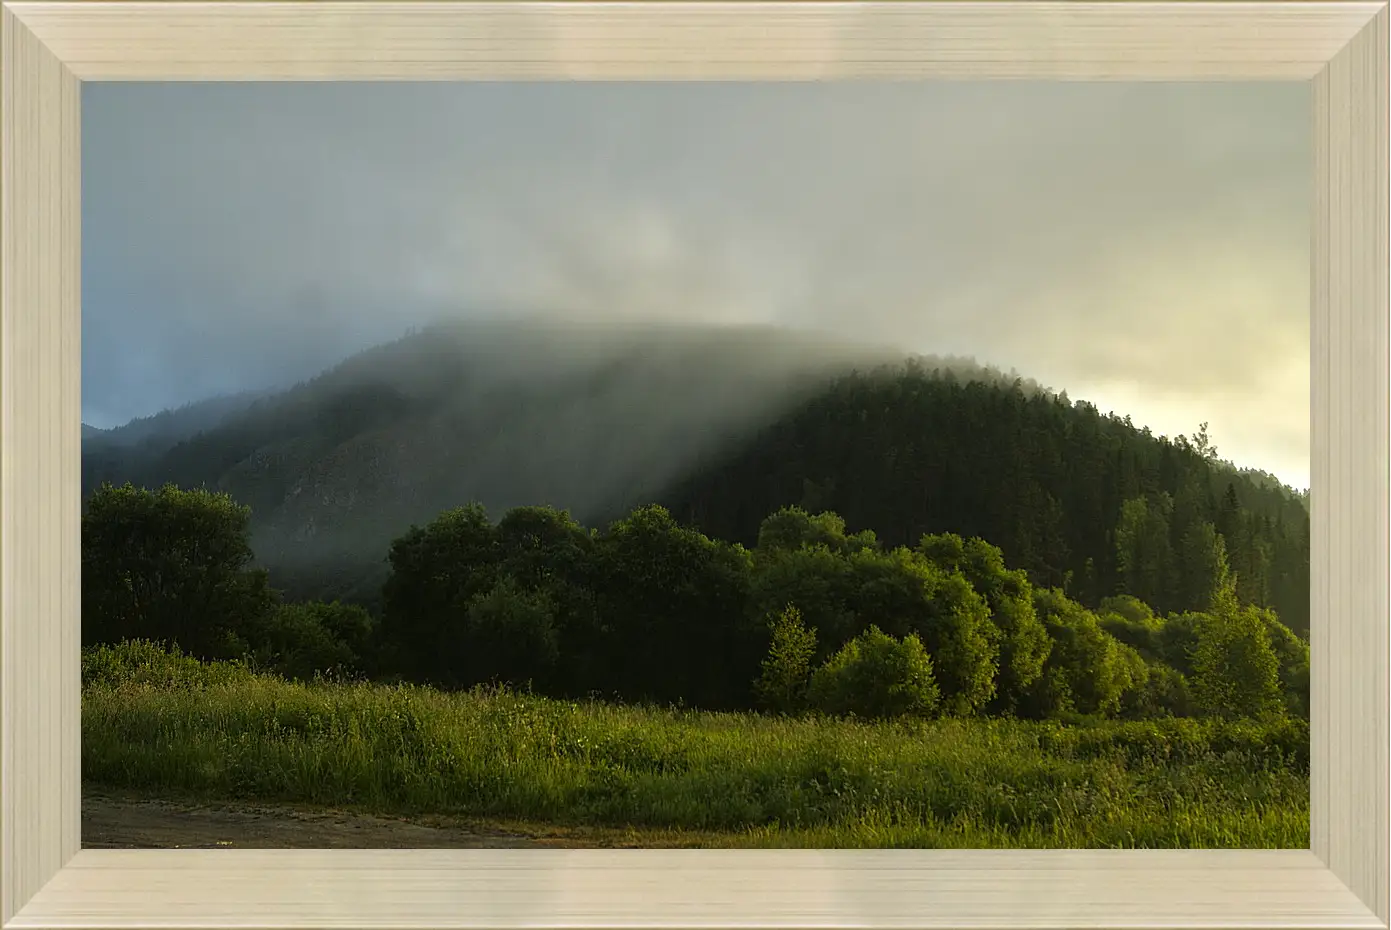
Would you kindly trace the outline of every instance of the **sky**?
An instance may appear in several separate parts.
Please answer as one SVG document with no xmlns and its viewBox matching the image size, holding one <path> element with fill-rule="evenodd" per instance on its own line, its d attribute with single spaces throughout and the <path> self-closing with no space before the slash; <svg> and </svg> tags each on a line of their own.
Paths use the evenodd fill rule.
<svg viewBox="0 0 1391 930">
<path fill-rule="evenodd" d="M 1163 435 L 1192 434 L 1205 421 L 1220 456 L 1307 488 L 1309 465 L 1309 251 L 1312 168 L 1310 86 L 1304 83 L 1162 84 L 992 82 L 622 84 L 618 83 L 83 84 L 83 420 L 103 428 L 218 393 L 292 384 L 357 351 L 440 317 L 534 315 L 777 324 L 815 329 L 928 354 L 970 355 L 1118 413 Z"/>
</svg>

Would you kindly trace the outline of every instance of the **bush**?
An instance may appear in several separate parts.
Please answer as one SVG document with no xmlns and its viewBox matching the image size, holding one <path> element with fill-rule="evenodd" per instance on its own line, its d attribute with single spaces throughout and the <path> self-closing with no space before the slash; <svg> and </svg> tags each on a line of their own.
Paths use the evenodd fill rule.
<svg viewBox="0 0 1391 930">
<path fill-rule="evenodd" d="M 1270 633 L 1258 608 L 1222 604 L 1198 626 L 1196 647 L 1193 652 L 1193 687 L 1195 700 L 1203 712 L 1216 716 L 1264 719 L 1279 716 L 1285 711 L 1285 699 L 1279 675 L 1280 662 L 1271 642 Z"/>
<path fill-rule="evenodd" d="M 1053 643 L 1045 665 L 1045 674 L 1031 691 L 1025 708 L 1030 716 L 1053 717 L 1070 712 L 1090 716 L 1115 714 L 1120 710 L 1128 692 L 1139 690 L 1144 686 L 1145 672 L 1144 662 L 1138 653 L 1105 631 L 1095 615 L 1055 589 L 1034 589 L 1035 605 Z"/>
<path fill-rule="evenodd" d="M 859 552 L 849 559 L 855 591 L 852 600 L 859 616 L 859 634 L 876 622 L 882 631 L 895 636 L 917 635 L 933 660 L 934 676 L 939 685 L 944 709 L 961 716 L 981 711 L 995 693 L 998 645 L 988 603 L 960 571 L 941 569 L 921 554 L 903 547 L 886 552 Z"/>
<path fill-rule="evenodd" d="M 897 641 L 873 626 L 850 642 L 812 674 L 808 691 L 810 703 L 816 709 L 828 714 L 880 718 L 933 715 L 939 705 L 940 694 L 933 672 L 932 662 L 918 637 L 914 634 Z"/>
<path fill-rule="evenodd" d="M 1142 627 L 1155 628 L 1159 623 L 1149 606 L 1135 597 L 1127 594 L 1121 594 L 1101 599 L 1097 613 L 1104 617 L 1108 615 L 1117 617 Z"/>
<path fill-rule="evenodd" d="M 1121 643 L 1136 650 L 1148 661 L 1156 660 L 1163 654 L 1160 642 L 1160 633 L 1162 626 L 1159 621 L 1137 621 L 1120 614 L 1103 612 L 1098 614 L 1098 621 L 1102 629 Z"/>
<path fill-rule="evenodd" d="M 248 635 L 248 657 L 259 667 L 272 670 L 290 679 L 309 680 L 317 675 L 334 676 L 351 676 L 364 672 L 363 662 L 373 627 L 371 616 L 361 607 L 339 603 L 308 602 L 282 605 L 253 626 Z"/>
<path fill-rule="evenodd" d="M 255 675 L 242 662 L 228 661 L 205 663 L 182 652 L 177 645 L 166 645 L 146 640 L 133 640 L 111 645 L 101 645 L 84 649 L 81 660 L 82 688 L 114 688 L 134 686 L 163 690 L 198 690 L 214 685 L 252 681 Z"/>
<path fill-rule="evenodd" d="M 1269 635 L 1272 647 L 1279 661 L 1279 676 L 1287 710 L 1291 715 L 1307 719 L 1309 712 L 1309 688 L 1310 662 L 1309 643 L 1300 637 L 1279 621 L 1273 611 L 1262 609 L 1261 614 Z"/>
<path fill-rule="evenodd" d="M 1160 662 L 1148 662 L 1142 686 L 1125 694 L 1121 705 L 1126 717 L 1139 718 L 1188 717 L 1195 713 L 1188 680 L 1182 673 Z"/>
</svg>

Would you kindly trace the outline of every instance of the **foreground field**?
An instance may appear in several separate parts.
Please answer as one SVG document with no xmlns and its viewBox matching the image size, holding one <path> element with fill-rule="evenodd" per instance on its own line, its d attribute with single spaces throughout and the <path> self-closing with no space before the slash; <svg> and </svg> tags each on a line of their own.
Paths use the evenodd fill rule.
<svg viewBox="0 0 1391 930">
<path fill-rule="evenodd" d="M 1266 725 L 1187 720 L 1061 724 L 973 719 L 891 724 L 702 713 L 558 701 L 501 692 L 448 695 L 422 688 L 337 684 L 293 684 L 227 664 L 205 665 L 126 646 L 84 658 L 82 771 L 85 785 L 141 797 L 333 808 L 365 815 L 520 823 L 518 836 L 545 824 L 553 836 L 608 845 L 903 847 L 1225 847 L 1306 848 L 1308 843 L 1308 729 L 1299 720 Z"/>
</svg>

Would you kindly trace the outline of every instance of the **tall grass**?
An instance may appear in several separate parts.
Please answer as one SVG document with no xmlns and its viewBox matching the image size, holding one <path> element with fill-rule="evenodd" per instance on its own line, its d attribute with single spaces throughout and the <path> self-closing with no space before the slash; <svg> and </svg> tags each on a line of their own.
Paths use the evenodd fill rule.
<svg viewBox="0 0 1391 930">
<path fill-rule="evenodd" d="M 717 714 L 560 701 L 499 691 L 446 694 L 418 687 L 332 683 L 294 684 L 226 663 L 206 664 L 134 644 L 91 651 L 84 657 L 83 776 L 91 784 L 162 794 L 346 806 L 379 813 L 438 813 L 572 825 L 620 826 L 714 832 L 727 845 L 1037 847 L 1308 847 L 1308 729 L 1299 721 L 1267 726 L 1192 720 L 1058 724 L 963 718 L 911 724 Z"/>
</svg>

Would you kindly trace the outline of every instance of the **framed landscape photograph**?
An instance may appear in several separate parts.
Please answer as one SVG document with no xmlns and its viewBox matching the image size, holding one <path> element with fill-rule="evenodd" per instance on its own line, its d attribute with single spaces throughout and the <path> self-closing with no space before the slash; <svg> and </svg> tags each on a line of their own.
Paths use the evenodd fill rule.
<svg viewBox="0 0 1391 930">
<path fill-rule="evenodd" d="M 83 3 L 0 4 L 0 926 L 1383 927 L 1391 916 L 1391 642 L 1388 15 L 1385 3 Z"/>
</svg>

